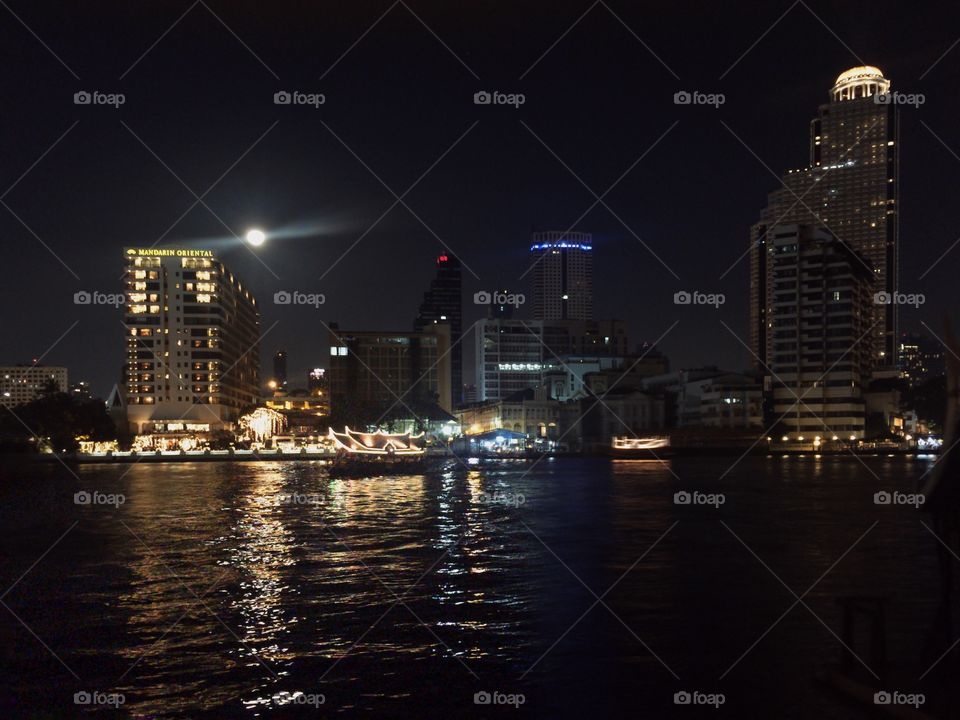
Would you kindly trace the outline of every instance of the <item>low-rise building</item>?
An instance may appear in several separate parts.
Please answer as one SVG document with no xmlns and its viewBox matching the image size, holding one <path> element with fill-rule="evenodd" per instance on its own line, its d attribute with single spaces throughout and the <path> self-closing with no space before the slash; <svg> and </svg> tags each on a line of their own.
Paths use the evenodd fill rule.
<svg viewBox="0 0 960 720">
<path fill-rule="evenodd" d="M 33 401 L 48 388 L 56 388 L 56 392 L 67 392 L 68 386 L 68 373 L 66 367 L 50 367 L 34 364 L 0 367 L 0 405 L 11 408 Z"/>
<path fill-rule="evenodd" d="M 562 403 L 549 397 L 546 388 L 530 388 L 513 393 L 505 398 L 463 407 L 455 413 L 465 435 L 477 435 L 494 430 L 504 429 L 527 435 L 531 439 L 556 439 L 560 433 L 559 422 Z"/>
</svg>

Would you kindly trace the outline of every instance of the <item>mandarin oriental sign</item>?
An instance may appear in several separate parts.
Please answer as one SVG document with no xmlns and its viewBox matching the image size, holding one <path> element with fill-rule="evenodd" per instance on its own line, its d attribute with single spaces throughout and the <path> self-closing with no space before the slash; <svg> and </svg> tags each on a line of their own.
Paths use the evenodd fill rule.
<svg viewBox="0 0 960 720">
<path fill-rule="evenodd" d="M 213 251 L 202 249 L 168 248 L 148 248 L 144 249 L 136 248 L 128 248 L 125 253 L 130 256 L 137 255 L 141 256 L 162 257 L 202 257 L 213 258 Z"/>
</svg>

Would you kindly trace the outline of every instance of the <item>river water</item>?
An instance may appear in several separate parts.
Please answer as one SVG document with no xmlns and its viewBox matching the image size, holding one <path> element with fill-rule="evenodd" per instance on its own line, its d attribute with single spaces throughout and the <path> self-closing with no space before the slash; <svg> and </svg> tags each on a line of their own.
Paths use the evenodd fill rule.
<svg viewBox="0 0 960 720">
<path fill-rule="evenodd" d="M 874 504 L 878 490 L 912 492 L 930 461 L 906 457 L 816 457 L 810 456 L 619 461 L 560 458 L 465 467 L 453 462 L 423 476 L 333 480 L 320 463 L 270 462 L 6 467 L 1 487 L 0 717 L 311 717 L 686 717 L 855 718 L 872 716 L 827 691 L 815 678 L 840 656 L 840 597 L 862 595 L 886 598 L 889 653 L 918 677 L 926 670 L 924 639 L 937 604 L 937 569 L 928 516 L 912 507 Z M 676 706 L 674 693 L 682 691 L 724 696 L 721 708 Z M 684 490 L 714 504 L 676 504 L 674 495 Z M 487 692 L 494 704 L 476 705 L 475 694 Z M 89 492 L 90 504 L 76 504 L 75 493 Z M 90 704 L 75 704 L 76 693 L 89 693 Z"/>
</svg>

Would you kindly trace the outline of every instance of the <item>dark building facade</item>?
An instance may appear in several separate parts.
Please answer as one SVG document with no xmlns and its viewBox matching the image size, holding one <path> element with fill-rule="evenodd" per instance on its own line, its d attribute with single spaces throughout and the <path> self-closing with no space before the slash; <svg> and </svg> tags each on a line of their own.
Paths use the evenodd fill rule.
<svg viewBox="0 0 960 720">
<path fill-rule="evenodd" d="M 573 355 L 624 356 L 630 353 L 626 324 L 623 320 L 608 319 L 610 320 L 573 320 L 544 322 L 543 332 L 544 342 L 547 348 L 545 357 Z"/>
<path fill-rule="evenodd" d="M 283 350 L 276 352 L 273 358 L 273 378 L 276 382 L 278 388 L 286 387 L 288 378 L 287 371 L 287 353 Z"/>
<path fill-rule="evenodd" d="M 341 330 L 336 323 L 329 323 L 330 363 L 328 372 L 331 414 L 339 419 L 354 417 L 365 424 L 376 424 L 402 417 L 416 416 L 428 413 L 433 404 L 450 413 L 451 379 L 450 326 L 445 324 L 433 325 L 421 332 L 390 332 Z"/>
<path fill-rule="evenodd" d="M 803 225 L 777 225 L 767 233 L 772 246 L 773 283 L 766 301 L 772 309 L 772 349 L 768 371 L 773 400 L 773 414 L 786 428 L 786 434 L 790 440 L 808 439 L 863 438 L 865 429 L 865 405 L 863 395 L 871 368 L 870 347 L 871 326 L 875 321 L 873 295 L 873 272 L 864 260 L 821 227 Z"/>
<path fill-rule="evenodd" d="M 460 260 L 445 251 L 436 257 L 436 274 L 424 296 L 413 327 L 416 332 L 424 332 L 434 325 L 444 324 L 450 327 L 451 384 L 449 406 L 454 407 L 462 401 L 463 384 L 462 371 L 462 273 Z"/>
<path fill-rule="evenodd" d="M 945 358 L 944 347 L 935 339 L 927 335 L 904 333 L 901 337 L 898 346 L 898 365 L 901 375 L 911 387 L 922 384 L 931 379 L 941 376 L 945 373 Z"/>
<path fill-rule="evenodd" d="M 593 320 L 593 268 L 592 237 L 590 233 L 549 231 L 533 233 L 530 251 L 530 274 L 532 278 L 534 319 L 548 321 Z"/>
</svg>

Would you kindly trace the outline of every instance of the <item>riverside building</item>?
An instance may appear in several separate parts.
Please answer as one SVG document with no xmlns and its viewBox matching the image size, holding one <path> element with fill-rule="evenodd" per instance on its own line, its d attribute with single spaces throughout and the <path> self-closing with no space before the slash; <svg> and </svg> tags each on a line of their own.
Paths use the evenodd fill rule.
<svg viewBox="0 0 960 720">
<path fill-rule="evenodd" d="M 259 402 L 259 315 L 256 300 L 248 288 L 209 250 L 190 248 L 129 248 L 124 250 L 126 265 L 126 343 L 125 394 L 128 423 L 135 434 L 184 431 L 201 432 L 230 429 L 239 416 Z"/>
</svg>

